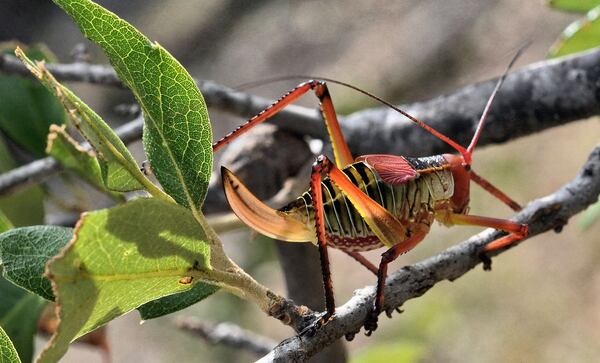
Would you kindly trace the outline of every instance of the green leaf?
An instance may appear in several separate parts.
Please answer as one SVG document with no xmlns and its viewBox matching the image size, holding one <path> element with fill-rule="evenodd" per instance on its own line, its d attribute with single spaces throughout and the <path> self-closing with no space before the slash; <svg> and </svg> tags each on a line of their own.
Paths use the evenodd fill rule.
<svg viewBox="0 0 600 363">
<path fill-rule="evenodd" d="M 34 80 L 20 76 L 0 74 L 0 128 L 11 139 L 38 158 L 44 156 L 44 148 L 50 124 L 62 124 L 65 120 L 65 113 L 60 104 L 43 86 Z M 41 46 L 25 49 L 25 53 L 32 58 L 38 60 L 52 60 L 53 56 Z M 12 54 L 18 44 L 14 42 L 0 43 L 0 53 L 7 54 Z"/>
<path fill-rule="evenodd" d="M 25 190 L 12 194 L 0 197 L 0 209 L 15 226 L 22 226 L 40 224 L 44 222 L 44 203 L 43 205 L 44 193 L 40 187 L 32 187 Z"/>
<path fill-rule="evenodd" d="M 30 187 L 23 191 L 0 197 L 0 209 L 7 218 L 11 221 L 13 225 L 19 226 L 39 224 L 43 223 L 44 217 L 44 203 L 43 205 L 44 193 L 40 187 Z M 0 174 L 16 167 L 16 163 L 12 159 L 1 137 L 0 138 Z"/>
<path fill-rule="evenodd" d="M 584 13 L 599 5 L 600 5 L 600 0 L 549 0 L 548 2 L 550 6 L 561 10 L 573 12 L 579 12 Z"/>
<path fill-rule="evenodd" d="M 118 75 L 132 91 L 142 108 L 145 117 L 144 146 L 154 174 L 165 190 L 170 195 L 180 204 L 199 210 L 206 194 L 212 168 L 212 133 L 205 103 L 193 79 L 181 65 L 162 46 L 152 42 L 132 26 L 104 8 L 88 0 L 54 0 L 62 9 L 70 15 L 79 26 L 85 36 L 100 46 L 109 58 Z"/>
<path fill-rule="evenodd" d="M 60 325 L 40 359 L 41 362 L 56 362 L 66 352 L 69 343 L 76 338 L 141 305 L 168 295 L 188 291 L 201 280 L 217 283 L 218 273 L 211 268 L 209 246 L 206 242 L 206 237 L 189 210 L 177 205 L 152 198 L 141 198 L 113 208 L 83 214 L 74 232 L 75 237 L 61 254 L 48 263 L 47 273 L 52 282 L 59 310 Z"/>
<path fill-rule="evenodd" d="M 42 63 L 35 63 L 28 59 L 18 48 L 16 53 L 29 69 L 60 101 L 68 113 L 70 119 L 97 152 L 101 167 L 103 180 L 107 188 L 111 190 L 124 192 L 142 189 L 147 184 L 151 184 L 140 171 L 137 163 L 127 148 L 110 127 L 99 116 L 68 89 L 58 82 L 45 68 Z"/>
<path fill-rule="evenodd" d="M 579 221 L 579 225 L 582 230 L 585 231 L 592 227 L 600 218 L 600 200 L 599 200 L 582 213 Z"/>
<path fill-rule="evenodd" d="M 15 162 L 11 156 L 7 146 L 4 140 L 1 136 L 0 138 L 0 172 L 5 172 L 17 166 L 16 162 Z"/>
<path fill-rule="evenodd" d="M 350 361 L 350 363 L 371 363 L 392 361 L 399 363 L 411 363 L 422 362 L 426 352 L 426 350 L 422 343 L 406 341 L 405 342 L 401 342 L 378 344 L 363 350 L 354 356 Z"/>
<path fill-rule="evenodd" d="M 4 277 L 16 284 L 48 300 L 55 300 L 50 283 L 44 276 L 46 263 L 63 249 L 72 238 L 74 231 L 70 228 L 55 226 L 32 226 L 13 229 L 0 234 L 0 250 L 4 271 Z"/>
<path fill-rule="evenodd" d="M 46 149 L 47 154 L 51 155 L 56 159 L 67 169 L 73 172 L 94 186 L 101 190 L 105 190 L 105 187 L 102 176 L 101 168 L 95 154 L 91 150 L 86 150 L 67 134 L 64 125 L 60 127 L 56 125 L 51 125 Z"/>
<path fill-rule="evenodd" d="M 6 215 L 0 209 L 0 233 L 2 233 L 14 227 Z M 0 255 L 0 262 L 1 260 L 1 253 Z"/>
<path fill-rule="evenodd" d="M 569 25 L 563 32 L 557 41 L 554 43 L 549 52 L 549 56 L 556 57 L 567 55 L 600 46 L 600 6 L 597 6 L 588 12 L 585 17 Z"/>
<path fill-rule="evenodd" d="M 161 298 L 147 303 L 139 307 L 138 309 L 140 313 L 142 320 L 147 320 L 157 318 L 186 308 L 206 298 L 214 293 L 219 289 L 217 286 L 200 283 L 196 283 L 193 288 L 188 291 L 167 296 Z"/>
<path fill-rule="evenodd" d="M 0 235 L 0 256 L 4 262 L 4 273 L 6 277 L 16 284 L 48 300 L 54 300 L 50 281 L 43 276 L 46 264 L 50 259 L 57 255 L 72 238 L 73 234 L 72 229 L 54 226 L 36 226 L 15 229 Z M 183 309 L 200 301 L 217 291 L 218 287 L 201 283 L 197 283 L 188 291 L 158 299 L 143 305 L 139 308 L 142 319 L 147 320 L 162 316 Z"/>
<path fill-rule="evenodd" d="M 45 303 L 43 299 L 20 288 L 0 277 L 0 325 L 5 329 L 6 333 L 13 342 L 17 352 L 23 362 L 31 362 L 33 357 L 34 343 L 34 337 L 37 331 L 37 324 Z"/>
<path fill-rule="evenodd" d="M 18 356 L 14 346 L 9 338 L 6 334 L 4 330 L 0 326 L 0 363 L 19 363 L 21 362 Z"/>
</svg>

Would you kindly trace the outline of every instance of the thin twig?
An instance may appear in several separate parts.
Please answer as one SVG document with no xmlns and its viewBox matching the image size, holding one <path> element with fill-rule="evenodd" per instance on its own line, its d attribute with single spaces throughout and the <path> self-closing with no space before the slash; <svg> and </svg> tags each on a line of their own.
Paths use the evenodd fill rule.
<svg viewBox="0 0 600 363">
<path fill-rule="evenodd" d="M 498 237 L 500 232 L 488 229 L 472 237 L 465 241 L 421 262 L 403 268 L 389 276 L 386 282 L 385 301 L 385 311 L 390 314 L 408 300 L 422 295 L 439 282 L 445 280 L 453 281 L 471 270 L 482 262 L 479 255 L 485 245 Z M 600 143 L 594 149 L 576 177 L 555 192 L 545 197 L 530 202 L 524 210 L 515 215 L 514 221 L 529 224 L 529 238 L 553 229 L 558 230 L 573 216 L 598 200 L 600 192 Z M 259 362 L 303 362 L 324 348 L 344 336 L 350 338 L 360 331 L 372 305 L 375 289 L 372 285 L 356 291 L 351 299 L 337 310 L 335 318 L 327 324 L 316 331 L 313 336 L 296 336 L 282 342 Z M 493 252 L 490 257 L 502 253 L 505 249 Z"/>
<path fill-rule="evenodd" d="M 36 160 L 27 164 L 13 169 L 0 175 L 0 196 L 12 193 L 28 187 L 34 184 L 40 183 L 63 170 L 59 162 L 52 157 L 49 156 L 44 158 Z M 115 129 L 115 131 L 125 144 L 138 140 L 141 136 L 143 123 L 141 116 Z M 83 146 L 90 146 L 86 142 Z"/>
<path fill-rule="evenodd" d="M 190 317 L 179 317 L 176 322 L 177 327 L 188 332 L 198 336 L 212 344 L 220 344 L 231 348 L 249 351 L 258 355 L 262 355 L 267 353 L 275 347 L 277 343 L 273 340 L 242 328 L 232 323 L 220 323 L 216 324 L 204 322 L 196 318 Z"/>
<path fill-rule="evenodd" d="M 207 103 L 211 107 L 221 109 L 243 117 L 251 117 L 274 102 L 271 100 L 237 91 L 212 81 L 205 81 L 195 80 Z M 98 65 L 80 62 L 66 64 L 54 63 L 46 64 L 46 68 L 60 81 L 70 81 L 79 82 L 125 88 L 112 67 L 105 65 Z M 274 119 L 274 121 L 285 119 L 287 123 L 294 123 L 320 125 L 320 120 L 318 111 L 299 106 L 293 105 L 283 110 Z M 17 74 L 30 77 L 30 73 L 26 68 L 17 58 L 8 54 L 0 54 L 0 71 L 9 74 Z"/>
</svg>

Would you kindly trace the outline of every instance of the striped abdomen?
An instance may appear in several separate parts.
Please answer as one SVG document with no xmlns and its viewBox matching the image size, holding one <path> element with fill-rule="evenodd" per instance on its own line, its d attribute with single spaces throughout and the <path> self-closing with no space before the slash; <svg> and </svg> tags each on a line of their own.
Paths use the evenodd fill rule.
<svg viewBox="0 0 600 363">
<path fill-rule="evenodd" d="M 412 228 L 418 224 L 430 225 L 434 218 L 434 211 L 439 204 L 445 202 L 452 196 L 454 189 L 454 184 L 451 172 L 445 166 L 446 162 L 440 155 L 426 158 L 405 158 L 420 174 L 414 179 L 401 184 L 390 184 L 383 181 L 374 168 L 362 161 L 349 165 L 342 170 L 352 182 L 371 198 L 393 214 L 407 229 L 407 236 Z M 322 183 L 325 221 L 325 226 L 329 244 L 334 247 L 347 250 L 362 251 L 378 248 L 383 246 L 351 203 L 337 187 L 326 177 Z M 314 228 L 314 212 L 310 192 L 306 191 L 296 200 L 280 210 L 301 215 L 303 220 L 310 228 Z M 403 236 L 399 236 L 399 243 Z"/>
</svg>

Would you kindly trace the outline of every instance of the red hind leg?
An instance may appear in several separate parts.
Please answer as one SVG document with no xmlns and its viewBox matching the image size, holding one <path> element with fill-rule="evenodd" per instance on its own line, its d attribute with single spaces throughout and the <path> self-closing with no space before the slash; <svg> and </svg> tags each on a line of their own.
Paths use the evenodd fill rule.
<svg viewBox="0 0 600 363">
<path fill-rule="evenodd" d="M 325 82 L 313 80 L 301 84 L 283 96 L 276 102 L 221 139 L 213 145 L 214 153 L 227 144 L 251 129 L 255 126 L 265 121 L 276 114 L 288 105 L 294 102 L 307 92 L 313 90 L 318 98 L 323 118 L 326 125 L 334 153 L 337 166 L 341 168 L 353 162 L 354 160 L 342 133 L 328 88 Z"/>
<path fill-rule="evenodd" d="M 390 250 L 383 255 L 380 266 L 377 270 L 378 281 L 377 293 L 373 309 L 365 323 L 368 334 L 376 329 L 378 316 L 382 309 L 384 298 L 384 287 L 388 264 L 401 254 L 413 248 L 426 235 L 428 228 L 415 232 L 409 237 L 406 228 L 397 218 L 367 195 L 357 186 L 325 156 L 319 156 L 313 167 L 311 178 L 311 194 L 315 216 L 318 244 L 321 257 L 326 300 L 327 312 L 324 319 L 329 318 L 335 310 L 330 272 L 326 246 L 321 179 L 324 173 L 335 184 L 353 205 L 367 223 L 371 230 Z M 350 254 L 364 264 L 364 258 L 358 258 Z M 369 262 L 368 268 L 373 271 L 375 267 L 371 267 Z"/>
<path fill-rule="evenodd" d="M 388 264 L 397 259 L 397 257 L 406 252 L 420 242 L 426 235 L 428 231 L 428 228 L 416 233 L 406 240 L 399 244 L 393 246 L 383 253 L 377 275 L 377 288 L 374 306 L 367 317 L 365 324 L 366 335 L 370 336 L 373 331 L 377 329 L 378 316 L 382 312 L 384 301 L 384 294 L 385 282 L 387 275 Z"/>
</svg>

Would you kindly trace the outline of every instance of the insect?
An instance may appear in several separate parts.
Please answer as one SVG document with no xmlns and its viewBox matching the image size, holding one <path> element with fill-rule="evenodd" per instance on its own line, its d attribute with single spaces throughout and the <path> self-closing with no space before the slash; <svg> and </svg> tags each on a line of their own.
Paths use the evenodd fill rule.
<svg viewBox="0 0 600 363">
<path fill-rule="evenodd" d="M 528 226 L 507 220 L 468 214 L 470 182 L 474 182 L 514 210 L 520 210 L 521 206 L 485 179 L 473 171 L 471 167 L 473 153 L 484 127 L 492 103 L 509 69 L 518 57 L 518 52 L 494 89 L 488 100 L 469 146 L 465 148 L 404 111 L 376 97 L 372 96 L 396 110 L 422 128 L 441 139 L 459 153 L 415 158 L 382 154 L 353 157 L 341 131 L 326 81 L 313 80 L 302 83 L 212 146 L 215 152 L 253 127 L 268 119 L 303 95 L 311 91 L 318 97 L 321 111 L 333 148 L 335 164 L 325 155 L 319 155 L 313 165 L 308 190 L 295 200 L 279 210 L 272 209 L 255 197 L 231 171 L 222 166 L 222 180 L 226 196 L 233 211 L 247 225 L 266 236 L 286 241 L 311 241 L 319 247 L 325 292 L 326 310 L 318 324 L 326 323 L 335 313 L 335 303 L 327 250 L 328 246 L 344 251 L 377 275 L 377 290 L 373 307 L 364 324 L 366 334 L 370 335 L 377 328 L 378 316 L 382 312 L 384 300 L 384 287 L 388 264 L 417 245 L 427 234 L 434 219 L 445 225 L 472 225 L 495 228 L 509 233 L 486 245 L 484 254 L 509 245 L 526 237 L 528 233 Z M 377 268 L 359 252 L 381 248 L 387 247 Z"/>
</svg>

